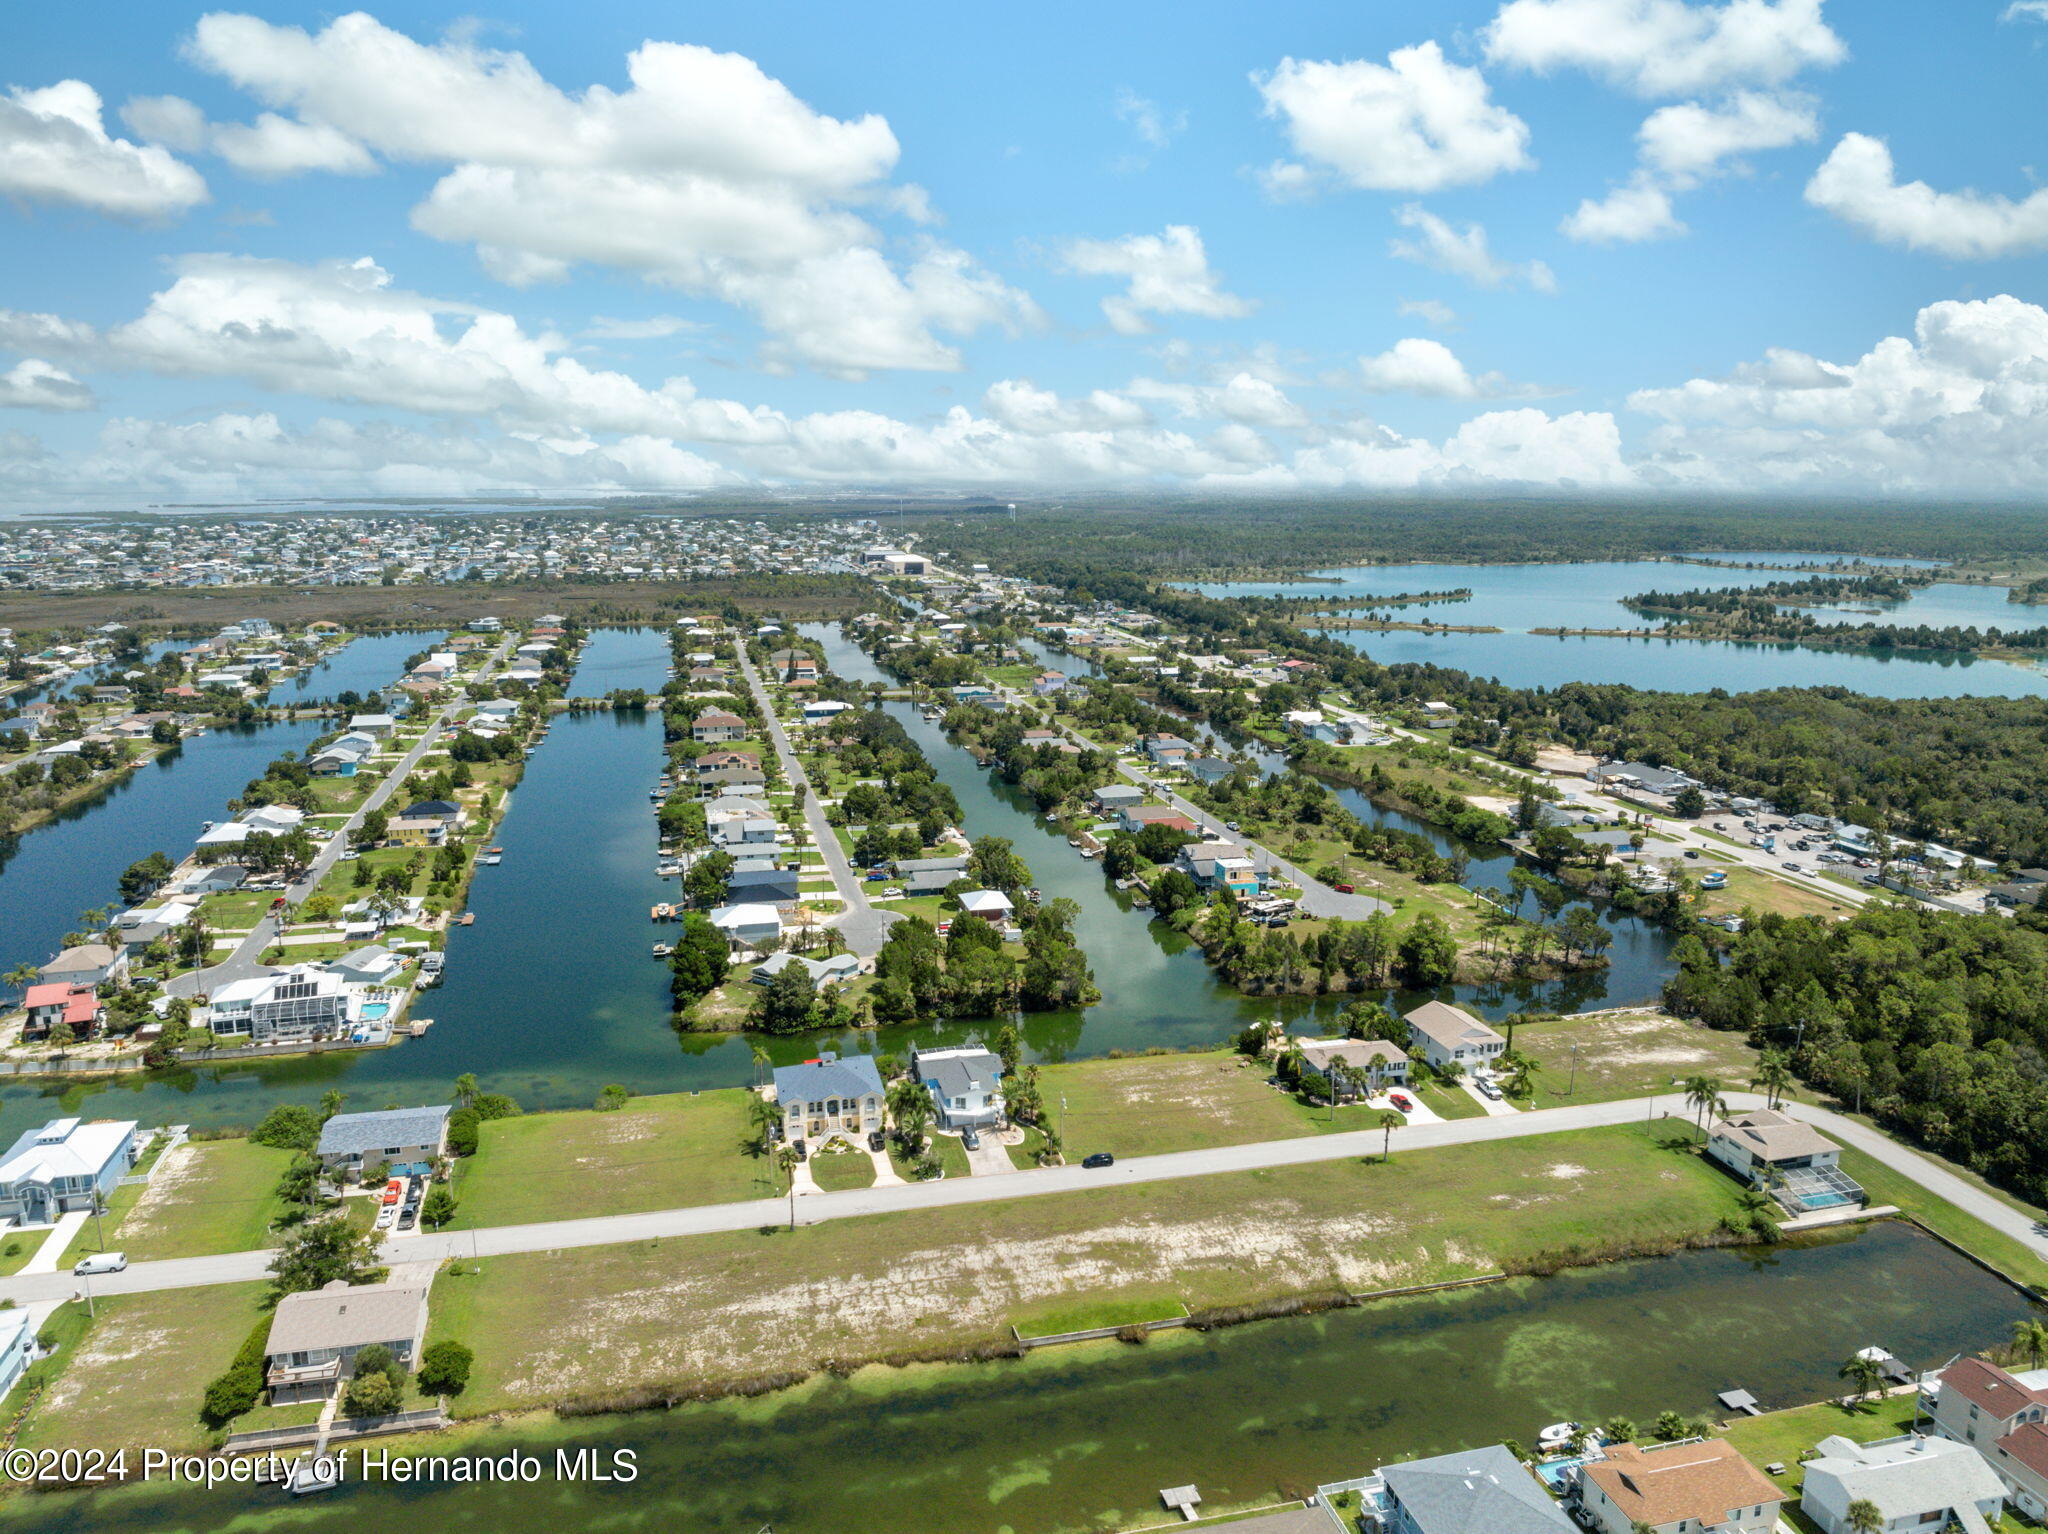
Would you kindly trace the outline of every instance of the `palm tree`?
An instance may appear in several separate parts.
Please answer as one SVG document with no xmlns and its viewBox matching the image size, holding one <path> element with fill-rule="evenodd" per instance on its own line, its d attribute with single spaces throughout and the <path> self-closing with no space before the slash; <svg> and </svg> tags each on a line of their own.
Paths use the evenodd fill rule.
<svg viewBox="0 0 2048 1534">
<path fill-rule="evenodd" d="M 1791 1069 L 1782 1055 L 1775 1051 L 1765 1051 L 1758 1062 L 1756 1073 L 1750 1081 L 1750 1086 L 1762 1088 L 1766 1092 L 1768 1106 L 1776 1109 L 1793 1080 Z"/>
<path fill-rule="evenodd" d="M 1708 1114 L 1725 1112 L 1726 1105 L 1722 1098 L 1720 1084 L 1716 1078 L 1700 1074 L 1685 1081 L 1686 1099 L 1689 1107 L 1694 1108 L 1703 1139 L 1707 1138 L 1706 1121 Z"/>
<path fill-rule="evenodd" d="M 2012 1345 L 2015 1351 L 2028 1357 L 2033 1367 L 2041 1367 L 2044 1356 L 2048 1356 L 2048 1324 L 2038 1318 L 2016 1321 L 2013 1326 Z"/>
<path fill-rule="evenodd" d="M 35 963 L 25 962 L 8 971 L 3 978 L 9 986 L 24 992 L 39 979 L 40 969 Z"/>
<path fill-rule="evenodd" d="M 1839 1377 L 1849 1382 L 1852 1388 L 1852 1401 L 1858 1403 L 1880 1390 L 1884 1377 L 1883 1370 L 1876 1360 L 1859 1353 L 1845 1362 L 1838 1372 Z"/>
<path fill-rule="evenodd" d="M 1850 1503 L 1845 1511 L 1845 1528 L 1851 1534 L 1882 1534 L 1886 1521 L 1882 1510 L 1876 1503 L 1868 1499 L 1856 1499 Z"/>
<path fill-rule="evenodd" d="M 1407 1121 L 1404 1115 L 1391 1109 L 1381 1111 L 1378 1117 L 1378 1125 L 1383 1131 L 1383 1160 L 1391 1160 L 1391 1134 L 1395 1128 L 1404 1127 Z"/>
</svg>

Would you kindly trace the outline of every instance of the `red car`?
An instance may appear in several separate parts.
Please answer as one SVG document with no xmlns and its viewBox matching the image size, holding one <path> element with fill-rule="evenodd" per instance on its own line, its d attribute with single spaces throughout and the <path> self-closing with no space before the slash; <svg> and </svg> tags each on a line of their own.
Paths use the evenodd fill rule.
<svg viewBox="0 0 2048 1534">
<path fill-rule="evenodd" d="M 1389 1099 L 1394 1107 L 1405 1113 L 1412 1113 L 1415 1109 L 1415 1105 L 1412 1099 L 1402 1092 L 1390 1092 Z"/>
<path fill-rule="evenodd" d="M 1348 883 L 1337 883 L 1332 885 L 1332 888 L 1335 892 L 1345 894 L 1351 894 L 1355 893 L 1355 885 Z"/>
<path fill-rule="evenodd" d="M 388 1181 L 381 1197 L 381 1202 L 388 1205 L 398 1203 L 404 1195 L 406 1184 L 405 1180 L 401 1178 L 393 1178 Z"/>
</svg>

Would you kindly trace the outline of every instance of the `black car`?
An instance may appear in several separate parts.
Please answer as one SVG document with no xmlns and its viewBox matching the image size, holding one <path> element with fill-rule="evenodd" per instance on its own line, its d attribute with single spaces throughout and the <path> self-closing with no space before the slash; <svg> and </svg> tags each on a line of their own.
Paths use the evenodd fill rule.
<svg viewBox="0 0 2048 1534">
<path fill-rule="evenodd" d="M 1112 1153 L 1104 1152 L 1097 1152 L 1084 1158 L 1082 1164 L 1083 1168 L 1094 1169 L 1105 1168 L 1113 1165 L 1115 1159 Z"/>
<path fill-rule="evenodd" d="M 807 1143 L 799 1137 L 791 1142 L 798 1161 L 807 1161 L 808 1157 Z"/>
<path fill-rule="evenodd" d="M 1689 848 L 1684 851 L 1684 856 L 1689 859 L 1696 859 L 1700 858 L 1701 854 L 1700 850 L 1696 848 Z"/>
<path fill-rule="evenodd" d="M 886 1139 L 885 1132 L 879 1129 L 870 1132 L 868 1139 L 869 1150 L 876 1152 L 884 1151 L 886 1145 Z"/>
</svg>

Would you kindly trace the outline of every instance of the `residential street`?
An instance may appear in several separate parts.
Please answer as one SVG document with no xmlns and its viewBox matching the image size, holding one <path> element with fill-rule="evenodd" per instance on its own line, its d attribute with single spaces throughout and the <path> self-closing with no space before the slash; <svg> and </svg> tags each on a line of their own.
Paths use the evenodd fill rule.
<svg viewBox="0 0 2048 1534">
<path fill-rule="evenodd" d="M 775 714 L 772 699 L 753 664 L 743 639 L 737 648 L 742 669 L 757 707 L 762 711 L 767 732 L 789 783 L 807 785 L 804 806 L 807 826 L 833 880 L 845 910 L 832 922 L 855 955 L 870 959 L 881 950 L 889 924 L 902 918 L 899 913 L 873 908 L 824 814 L 824 809 Z"/>
<path fill-rule="evenodd" d="M 424 736 L 388 773 L 344 825 L 322 845 L 305 874 L 284 893 L 293 907 L 310 896 L 333 866 L 366 813 L 388 802 L 438 739 L 454 711 L 466 701 L 466 692 L 459 692 L 439 709 Z M 168 994 L 190 996 L 208 993 L 218 986 L 270 971 L 260 957 L 279 929 L 273 919 L 264 915 L 226 958 L 207 968 L 176 977 L 165 988 Z M 474 679 L 480 680 L 495 670 L 518 637 L 509 634 L 491 654 Z"/>
<path fill-rule="evenodd" d="M 947 1207 L 1124 1185 L 1379 1155 L 1383 1135 L 1378 1129 L 1316 1135 L 1121 1160 L 1108 1169 L 1089 1170 L 1078 1165 L 910 1184 L 554 1222 L 391 1238 L 384 1246 L 385 1260 L 394 1263 L 501 1255 L 754 1229 L 788 1222 L 793 1211 L 802 1224 L 921 1208 Z M 1861 1124 L 1818 1106 L 1787 1102 L 1783 1110 L 1854 1147 L 2048 1259 L 2048 1226 Z M 1681 1124 L 1691 1116 L 1681 1095 L 1672 1095 L 1412 1125 L 1395 1133 L 1393 1155 L 1458 1144 L 1479 1143 L 1669 1117 Z M 260 1280 L 271 1257 L 265 1250 L 138 1264 L 91 1281 L 97 1295 Z M 0 1298 L 25 1304 L 69 1296 L 82 1282 L 67 1273 L 0 1278 Z M 1731 1111 L 1764 1106 L 1761 1095 L 1737 1091 L 1726 1098 Z"/>
</svg>

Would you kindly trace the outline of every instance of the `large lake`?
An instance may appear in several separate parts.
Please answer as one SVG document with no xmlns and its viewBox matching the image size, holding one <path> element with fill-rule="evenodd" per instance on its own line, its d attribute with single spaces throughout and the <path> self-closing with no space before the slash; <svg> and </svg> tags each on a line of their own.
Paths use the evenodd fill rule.
<svg viewBox="0 0 2048 1534">
<path fill-rule="evenodd" d="M 1737 692 L 1789 686 L 1840 686 L 1885 698 L 1972 695 L 2018 696 L 2048 692 L 2048 674 L 2031 666 L 1969 657 L 1821 650 L 1796 646 L 1608 636 L 1562 637 L 1533 634 L 1536 628 L 1638 628 L 1656 625 L 1624 607 L 1621 599 L 1648 590 L 1747 587 L 1787 577 L 1786 569 L 1743 569 L 1685 560 L 1517 565 L 1412 564 L 1331 568 L 1296 582 L 1208 582 L 1191 587 L 1211 596 L 1345 597 L 1470 588 L 1471 600 L 1402 608 L 1392 615 L 1402 620 L 1490 626 L 1505 632 L 1472 634 L 1330 629 L 1321 631 L 1385 664 L 1418 663 L 1454 668 L 1522 687 L 1553 687 L 1565 682 L 1624 683 L 1651 690 L 1698 691 L 1718 687 Z M 1938 582 L 1876 613 L 1821 610 L 1839 621 L 2019 628 L 2048 626 L 2048 608 L 2006 602 L 2004 588 Z"/>
</svg>

